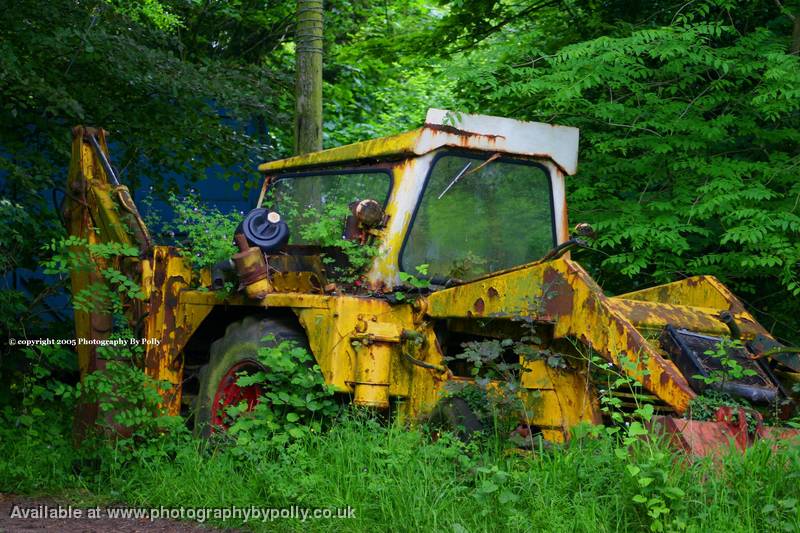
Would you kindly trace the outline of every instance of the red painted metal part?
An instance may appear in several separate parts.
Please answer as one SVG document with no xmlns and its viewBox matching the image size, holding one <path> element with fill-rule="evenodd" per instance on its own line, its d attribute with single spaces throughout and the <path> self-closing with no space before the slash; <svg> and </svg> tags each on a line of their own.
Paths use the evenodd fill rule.
<svg viewBox="0 0 800 533">
<path fill-rule="evenodd" d="M 708 455 L 715 456 L 722 454 L 732 445 L 741 452 L 759 439 L 782 440 L 796 440 L 800 443 L 800 430 L 763 426 L 763 420 L 760 414 L 754 411 L 747 411 L 741 408 L 721 407 L 716 414 L 716 421 L 697 421 L 665 416 L 654 417 L 653 424 L 655 430 L 665 435 L 671 445 L 692 455 L 703 457 Z M 754 416 L 757 421 L 756 428 L 751 432 L 748 427 L 747 414 Z"/>
<path fill-rule="evenodd" d="M 237 405 L 243 401 L 247 401 L 247 411 L 251 411 L 255 407 L 262 392 L 261 385 L 255 384 L 244 387 L 240 387 L 237 383 L 240 373 L 252 373 L 263 369 L 257 363 L 250 361 L 241 361 L 230 368 L 223 377 L 218 385 L 211 408 L 211 425 L 213 430 L 226 430 L 229 425 L 226 413 L 228 407 Z"/>
</svg>

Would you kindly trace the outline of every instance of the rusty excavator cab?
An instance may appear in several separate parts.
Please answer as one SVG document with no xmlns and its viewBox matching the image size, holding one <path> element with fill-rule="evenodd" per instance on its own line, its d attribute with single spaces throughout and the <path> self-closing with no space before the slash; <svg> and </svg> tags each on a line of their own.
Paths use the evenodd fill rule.
<svg viewBox="0 0 800 533">
<path fill-rule="evenodd" d="M 565 441 L 576 424 L 604 422 L 598 398 L 614 394 L 623 410 L 646 400 L 655 407 L 654 425 L 667 432 L 675 444 L 700 455 L 734 441 L 740 448 L 757 437 L 790 438 L 794 432 L 762 427 L 743 429 L 744 413 L 722 409 L 714 422 L 683 419 L 692 400 L 707 389 L 718 389 L 758 406 L 779 406 L 788 417 L 795 407 L 791 386 L 800 380 L 798 354 L 784 349 L 727 288 L 712 276 L 700 276 L 610 297 L 569 254 L 590 229 L 582 224 L 572 236 L 568 224 L 564 179 L 577 171 L 579 132 L 574 128 L 432 109 L 418 130 L 262 164 L 263 184 L 258 202 L 231 238 L 240 251 L 218 268 L 194 273 L 176 247 L 154 244 L 126 189 L 115 177 L 102 130 L 76 127 L 65 212 L 70 234 L 94 242 L 122 242 L 139 248 L 140 257 L 111 260 L 112 264 L 141 285 L 146 299 L 126 301 L 125 315 L 140 337 L 159 340 L 148 345 L 143 365 L 149 375 L 174 385 L 164 396 L 171 413 L 192 412 L 209 431 L 220 430 L 219 405 L 258 400 L 254 391 L 237 388 L 233 375 L 251 360 L 233 355 L 232 345 L 253 353 L 264 334 L 275 333 L 308 346 L 329 386 L 355 404 L 391 412 L 404 420 L 417 420 L 436 410 L 450 384 L 473 382 L 477 375 L 463 360 L 453 361 L 465 343 L 509 339 L 528 346 L 528 358 L 506 349 L 501 356 L 522 366 L 519 392 L 527 414 L 519 420 L 527 434 L 538 433 L 551 441 Z M 100 340 L 109 334 L 110 316 L 76 310 L 77 336 Z M 335 238 L 315 243 L 312 228 L 324 216 L 335 225 Z M 101 278 L 102 263 L 95 272 L 75 272 L 72 279 L 74 293 Z M 81 372 L 98 368 L 93 344 L 78 346 Z M 713 380 L 732 361 L 748 371 L 735 379 Z M 625 377 L 634 386 L 616 390 L 604 376 L 611 372 Z M 218 290 L 225 279 L 235 279 L 239 289 L 232 295 Z"/>
</svg>

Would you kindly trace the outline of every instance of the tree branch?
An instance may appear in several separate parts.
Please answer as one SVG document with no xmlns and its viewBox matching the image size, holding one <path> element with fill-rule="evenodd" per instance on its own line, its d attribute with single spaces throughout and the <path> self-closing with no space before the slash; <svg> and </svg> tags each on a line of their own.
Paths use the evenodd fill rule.
<svg viewBox="0 0 800 533">
<path fill-rule="evenodd" d="M 794 22 L 796 21 L 797 17 L 784 8 L 784 7 L 780 1 L 781 0 L 774 0 L 775 3 L 779 10 L 788 17 Z"/>
<path fill-rule="evenodd" d="M 773 0 L 780 11 L 780 12 L 786 15 L 793 23 L 792 40 L 790 50 L 791 55 L 800 55 L 800 16 L 796 16 L 783 6 L 780 0 Z"/>
</svg>

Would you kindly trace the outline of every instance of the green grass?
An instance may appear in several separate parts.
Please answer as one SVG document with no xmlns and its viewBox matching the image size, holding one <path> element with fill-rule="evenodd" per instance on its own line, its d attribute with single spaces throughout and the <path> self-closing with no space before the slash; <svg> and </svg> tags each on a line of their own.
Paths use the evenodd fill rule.
<svg viewBox="0 0 800 533">
<path fill-rule="evenodd" d="M 614 451 L 617 443 L 610 437 L 576 439 L 568 446 L 523 453 L 506 450 L 491 440 L 466 446 L 446 436 L 434 443 L 423 431 L 383 426 L 366 417 L 347 417 L 326 434 L 299 441 L 284 449 L 208 447 L 185 436 L 177 440 L 169 437 L 129 450 L 108 447 L 81 453 L 74 450 L 66 431 L 36 432 L 29 428 L 4 429 L 0 434 L 0 492 L 54 494 L 88 505 L 115 503 L 147 507 L 223 507 L 232 506 L 287 507 L 354 507 L 354 520 L 281 521 L 246 525 L 254 530 L 327 531 L 391 530 L 396 531 L 639 531 L 649 529 L 651 523 L 644 506 L 632 500 L 641 490 L 628 465 L 646 466 L 660 447 L 643 443 L 621 459 Z M 689 531 L 800 531 L 797 502 L 800 497 L 800 451 L 796 448 L 773 449 L 762 443 L 742 455 L 729 455 L 716 465 L 708 461 L 693 463 L 673 454 L 657 465 L 663 475 L 653 483 L 682 490 L 685 496 L 671 502 L 669 518 L 681 515 Z M 215 524 L 238 528 L 242 521 Z"/>
</svg>

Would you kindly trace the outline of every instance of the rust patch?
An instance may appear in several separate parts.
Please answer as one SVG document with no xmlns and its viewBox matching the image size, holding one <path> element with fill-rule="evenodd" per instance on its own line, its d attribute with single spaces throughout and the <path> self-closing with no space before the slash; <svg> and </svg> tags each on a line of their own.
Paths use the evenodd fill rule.
<svg viewBox="0 0 800 533">
<path fill-rule="evenodd" d="M 490 299 L 494 299 L 499 297 L 499 292 L 493 287 L 489 287 L 488 291 L 487 292 L 488 296 Z"/>
<path fill-rule="evenodd" d="M 173 347 L 175 351 L 169 364 L 169 368 L 176 372 L 183 367 L 183 349 L 187 343 L 190 332 L 185 325 L 175 329 L 174 343 Z M 168 339 L 162 339 L 162 342 L 168 342 Z"/>
<path fill-rule="evenodd" d="M 188 340 L 190 335 L 190 331 L 187 325 L 184 325 L 175 329 L 175 342 L 177 346 L 184 347 Z"/>
<path fill-rule="evenodd" d="M 473 309 L 474 309 L 476 313 L 480 315 L 484 313 L 485 309 L 485 303 L 483 299 L 484 298 L 479 298 L 474 302 Z"/>
<path fill-rule="evenodd" d="M 426 123 L 424 127 L 433 131 L 436 132 L 451 134 L 463 137 L 482 137 L 487 139 L 491 142 L 495 142 L 499 139 L 505 139 L 505 136 L 499 135 L 495 135 L 483 134 L 461 130 L 455 127 L 448 125 L 432 124 Z"/>
<path fill-rule="evenodd" d="M 166 265 L 163 256 L 157 255 L 155 260 L 155 264 L 153 268 L 153 283 L 155 287 L 162 287 L 166 279 Z"/>
<path fill-rule="evenodd" d="M 686 279 L 686 284 L 690 287 L 696 287 L 706 280 L 703 276 L 697 276 L 695 277 L 691 277 Z"/>
<path fill-rule="evenodd" d="M 183 277 L 178 275 L 169 277 L 164 293 L 165 293 L 164 302 L 167 309 L 173 309 L 177 307 L 178 303 L 178 296 L 179 288 L 175 288 L 176 284 L 185 284 Z"/>
<path fill-rule="evenodd" d="M 660 318 L 665 321 L 672 324 L 680 324 L 684 322 L 685 318 L 682 312 L 674 307 L 670 304 L 663 304 L 655 308 L 638 305 L 635 302 L 625 305 L 624 313 L 630 321 L 636 324 L 647 322 L 650 317 L 653 316 Z"/>
<path fill-rule="evenodd" d="M 573 310 L 574 291 L 568 282 L 561 273 L 554 269 L 549 268 L 544 271 L 543 278 L 545 291 L 544 310 L 547 315 L 552 316 L 566 316 L 571 314 Z"/>
<path fill-rule="evenodd" d="M 164 330 L 163 328 L 162 347 L 170 346 L 169 339 L 170 332 L 176 331 L 177 321 L 176 317 L 179 298 L 178 293 L 181 285 L 186 284 L 181 276 L 171 276 L 168 280 L 163 292 L 164 310 L 163 316 Z"/>
</svg>

